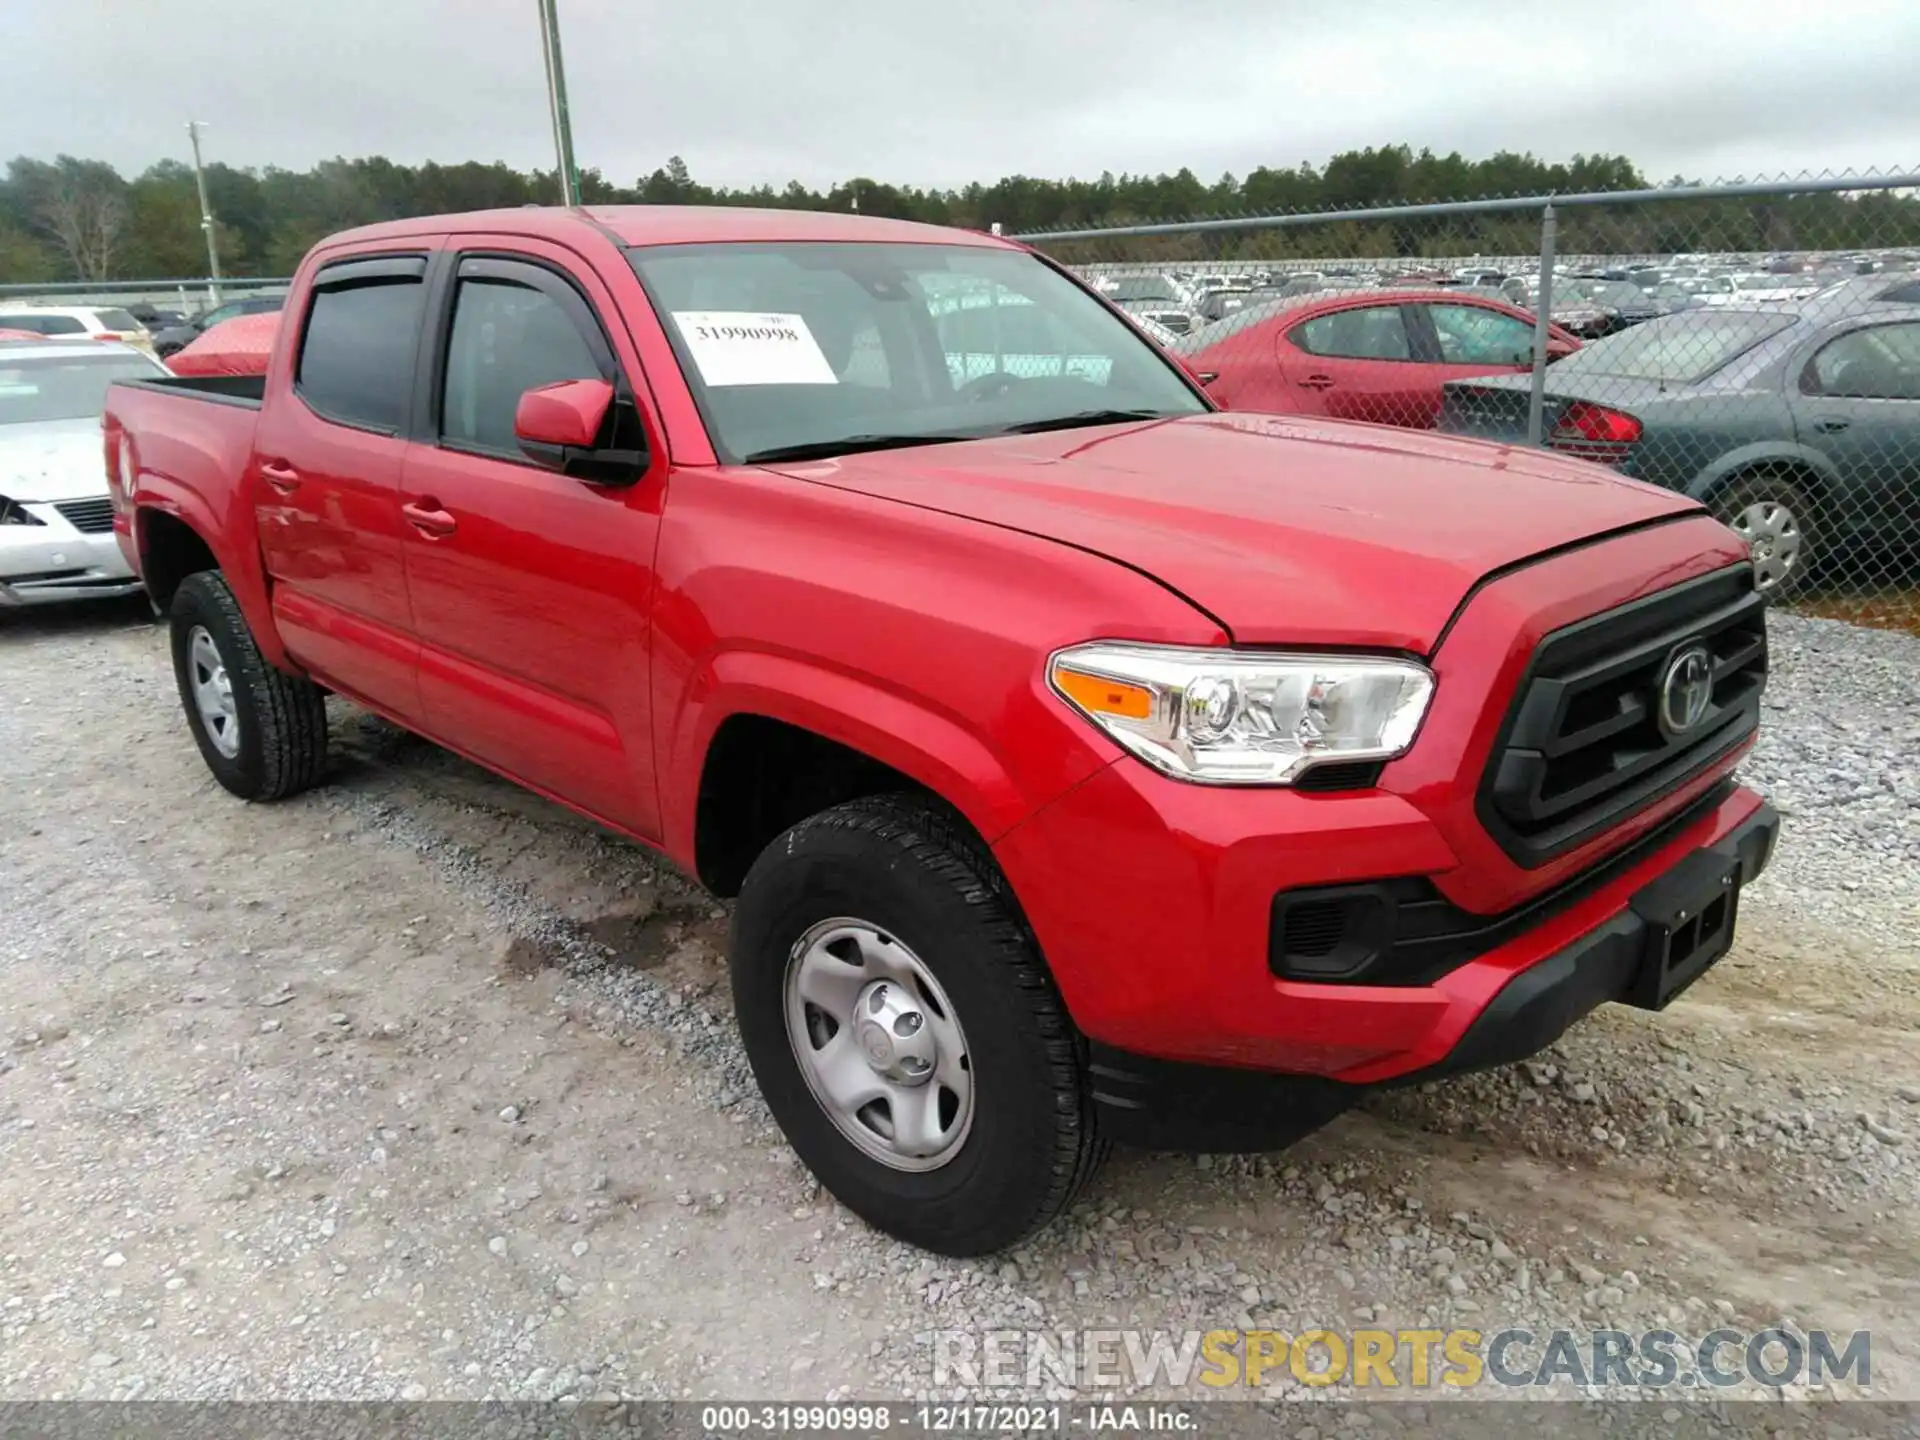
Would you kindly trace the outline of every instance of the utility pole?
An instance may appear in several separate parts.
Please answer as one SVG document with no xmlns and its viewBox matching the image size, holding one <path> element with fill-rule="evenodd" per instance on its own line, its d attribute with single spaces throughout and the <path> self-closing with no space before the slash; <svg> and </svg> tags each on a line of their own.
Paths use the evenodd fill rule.
<svg viewBox="0 0 1920 1440">
<path fill-rule="evenodd" d="M 571 208 L 580 205 L 579 177 L 574 158 L 556 0 L 538 0 L 541 20 L 543 51 L 563 205 Z"/>
<path fill-rule="evenodd" d="M 209 293 L 214 306 L 221 302 L 220 288 L 221 274 L 218 254 L 214 220 L 209 201 L 199 139 L 200 122 L 188 121 L 186 128 L 190 135 L 201 216 L 201 226 L 205 234 L 210 270 Z"/>
</svg>

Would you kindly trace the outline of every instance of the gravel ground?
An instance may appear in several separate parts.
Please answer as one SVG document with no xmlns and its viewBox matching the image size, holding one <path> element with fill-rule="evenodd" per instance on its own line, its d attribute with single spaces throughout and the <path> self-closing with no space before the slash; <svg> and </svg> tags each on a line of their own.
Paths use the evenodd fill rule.
<svg viewBox="0 0 1920 1440">
<path fill-rule="evenodd" d="M 0 618 L 0 1171 L 0 1398 L 339 1398 L 890 1397 L 930 1392 L 930 1331 L 1468 1326 L 1874 1329 L 1874 1394 L 1920 1400 L 1920 1346 L 1900 1327 L 1920 1314 L 1920 862 L 1920 641 L 1831 622 L 1778 618 L 1768 732 L 1747 772 L 1789 816 L 1776 866 L 1747 893 L 1736 952 L 1662 1016 L 1610 1006 L 1529 1065 L 1380 1097 L 1289 1152 L 1268 1158 L 1117 1155 L 1068 1219 L 1019 1251 L 981 1264 L 940 1261 L 876 1235 L 819 1192 L 772 1127 L 745 1069 L 723 984 L 724 911 L 634 847 L 343 706 L 333 713 L 340 760 L 329 787 L 276 808 L 239 805 L 210 782 L 179 719 L 161 633 L 134 607 Z M 1264 1388 L 1266 1398 L 1306 1398 L 1289 1377 Z"/>
</svg>

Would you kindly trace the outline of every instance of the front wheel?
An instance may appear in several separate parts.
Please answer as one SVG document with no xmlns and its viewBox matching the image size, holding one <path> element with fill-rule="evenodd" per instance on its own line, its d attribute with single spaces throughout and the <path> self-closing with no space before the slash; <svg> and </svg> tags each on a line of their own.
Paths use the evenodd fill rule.
<svg viewBox="0 0 1920 1440">
<path fill-rule="evenodd" d="M 802 1160 L 834 1195 L 878 1228 L 924 1248 L 956 1256 L 984 1254 L 1014 1244 L 1052 1220 L 1076 1195 L 1104 1152 L 1096 1137 L 1075 1030 L 992 858 L 962 822 L 930 803 L 904 795 L 853 801 L 802 821 L 767 847 L 745 879 L 734 917 L 730 961 L 735 1006 L 748 1057 L 769 1107 Z"/>
<path fill-rule="evenodd" d="M 324 771 L 328 748 L 324 693 L 310 681 L 278 671 L 261 655 L 232 591 L 218 571 L 190 575 L 177 590 L 168 614 L 176 679 L 189 727 L 211 773 L 225 789 L 246 800 L 276 800 L 313 786 Z"/>
</svg>

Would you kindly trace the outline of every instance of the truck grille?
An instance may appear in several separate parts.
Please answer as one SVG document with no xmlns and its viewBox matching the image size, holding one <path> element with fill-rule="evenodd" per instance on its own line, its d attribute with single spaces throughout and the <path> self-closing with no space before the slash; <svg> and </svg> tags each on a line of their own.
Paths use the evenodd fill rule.
<svg viewBox="0 0 1920 1440">
<path fill-rule="evenodd" d="M 1767 667 L 1764 603 L 1753 589 L 1751 568 L 1742 564 L 1554 631 L 1541 642 L 1523 679 L 1483 779 L 1477 807 L 1481 822 L 1512 860 L 1531 869 L 1585 842 L 1678 788 L 1732 750 L 1756 730 Z M 1705 700 L 1690 717 L 1684 702 L 1691 679 Z M 1670 670 L 1679 673 L 1663 713 L 1662 699 Z"/>
<path fill-rule="evenodd" d="M 74 528 L 86 533 L 103 533 L 113 530 L 114 507 L 111 498 L 103 497 L 96 499 L 89 499 L 58 502 L 53 506 Z"/>
</svg>

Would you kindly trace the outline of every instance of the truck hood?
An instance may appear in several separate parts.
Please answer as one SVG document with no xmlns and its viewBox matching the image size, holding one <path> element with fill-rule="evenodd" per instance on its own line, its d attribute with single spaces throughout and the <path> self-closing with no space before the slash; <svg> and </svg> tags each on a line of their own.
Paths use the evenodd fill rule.
<svg viewBox="0 0 1920 1440">
<path fill-rule="evenodd" d="M 0 426 L 0 494 L 18 502 L 37 503 L 107 495 L 101 426 L 97 417 Z"/>
<path fill-rule="evenodd" d="M 1429 654 L 1461 601 L 1489 573 L 1558 547 L 1701 508 L 1696 502 L 1585 463 L 1536 451 L 1374 426 L 1225 412 L 1177 419 L 889 450 L 772 467 L 795 477 L 1027 532 L 1096 553 L 1152 576 L 1209 614 L 1240 643 L 1354 646 Z"/>
</svg>

